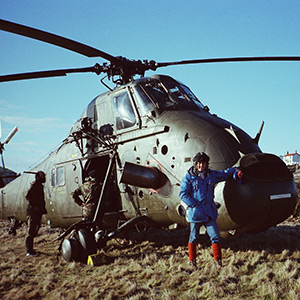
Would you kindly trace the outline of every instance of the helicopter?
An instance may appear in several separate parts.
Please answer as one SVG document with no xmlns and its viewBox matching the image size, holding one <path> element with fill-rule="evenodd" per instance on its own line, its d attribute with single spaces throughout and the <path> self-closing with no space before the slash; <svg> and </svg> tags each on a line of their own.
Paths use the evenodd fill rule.
<svg viewBox="0 0 300 300">
<path fill-rule="evenodd" d="M 260 128 L 254 139 L 237 126 L 211 113 L 208 107 L 203 104 L 186 84 L 165 75 L 144 76 L 146 71 L 175 65 L 257 61 L 299 61 L 300 57 L 244 57 L 199 59 L 168 62 L 157 62 L 153 60 L 134 60 L 112 55 L 82 43 L 38 29 L 0 19 L 0 29 L 12 33 L 48 43 L 88 57 L 99 57 L 108 61 L 91 67 L 51 70 L 0 76 L 0 82 L 66 76 L 72 73 L 92 72 L 98 75 L 105 74 L 101 81 L 109 90 L 94 98 L 73 125 L 66 139 L 39 164 L 12 181 L 0 190 L 0 218 L 14 220 L 13 233 L 20 222 L 26 220 L 26 204 L 25 195 L 36 172 L 42 170 L 47 178 L 44 188 L 47 213 L 41 220 L 46 224 L 67 229 L 56 239 L 61 241 L 62 256 L 66 261 L 86 259 L 87 255 L 97 252 L 108 240 L 136 228 L 160 227 L 174 229 L 189 226 L 186 217 L 187 208 L 180 202 L 179 193 L 181 180 L 192 163 L 193 156 L 198 152 L 205 152 L 210 158 L 210 167 L 217 170 L 235 167 L 242 171 L 243 176 L 237 180 L 231 179 L 216 185 L 214 200 L 218 209 L 217 225 L 223 238 L 249 232 L 260 232 L 283 221 L 293 214 L 298 200 L 296 186 L 292 174 L 280 158 L 270 153 L 263 153 L 258 145 L 264 124 Z M 75 203 L 69 194 L 83 183 L 90 171 L 95 171 L 102 185 L 96 211 L 91 222 L 82 219 L 82 209 Z M 109 79 L 116 87 L 110 88 L 103 80 Z"/>
</svg>

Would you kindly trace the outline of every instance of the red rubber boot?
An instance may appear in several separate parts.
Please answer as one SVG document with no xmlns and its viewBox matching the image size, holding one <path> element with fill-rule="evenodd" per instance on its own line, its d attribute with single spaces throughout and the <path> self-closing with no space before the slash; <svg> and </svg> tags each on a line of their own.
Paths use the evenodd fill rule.
<svg viewBox="0 0 300 300">
<path fill-rule="evenodd" d="M 188 243 L 189 257 L 190 265 L 193 269 L 197 269 L 196 259 L 197 255 L 196 250 L 197 245 L 192 243 Z"/>
<path fill-rule="evenodd" d="M 213 242 L 212 247 L 214 258 L 215 264 L 217 268 L 223 267 L 222 266 L 222 257 L 221 244 L 219 243 L 214 243 Z"/>
</svg>

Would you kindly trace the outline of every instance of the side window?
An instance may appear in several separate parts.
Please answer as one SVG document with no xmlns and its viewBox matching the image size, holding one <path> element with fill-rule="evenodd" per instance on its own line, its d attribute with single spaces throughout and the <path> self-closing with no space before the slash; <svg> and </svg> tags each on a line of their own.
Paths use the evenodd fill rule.
<svg viewBox="0 0 300 300">
<path fill-rule="evenodd" d="M 113 98 L 113 104 L 116 121 L 116 129 L 118 130 L 127 128 L 135 125 L 136 121 L 136 120 L 133 108 L 130 101 L 128 93 L 126 91 Z"/>
<path fill-rule="evenodd" d="M 52 169 L 51 172 L 51 186 L 54 187 L 55 187 L 55 169 Z"/>
<path fill-rule="evenodd" d="M 51 183 L 52 187 L 59 186 L 64 186 L 65 184 L 65 171 L 64 167 L 59 167 L 55 169 L 52 169 L 51 174 Z"/>
<path fill-rule="evenodd" d="M 56 170 L 56 184 L 57 186 L 61 186 L 65 185 L 65 171 L 64 167 L 58 167 Z"/>
</svg>

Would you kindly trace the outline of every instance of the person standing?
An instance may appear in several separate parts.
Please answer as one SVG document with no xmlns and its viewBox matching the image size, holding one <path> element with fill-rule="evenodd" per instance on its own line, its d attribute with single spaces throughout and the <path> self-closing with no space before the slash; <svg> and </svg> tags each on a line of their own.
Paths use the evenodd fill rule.
<svg viewBox="0 0 300 300">
<path fill-rule="evenodd" d="M 37 256 L 37 253 L 34 251 L 33 246 L 34 239 L 37 235 L 41 224 L 41 219 L 43 214 L 47 214 L 45 205 L 44 190 L 44 184 L 46 180 L 46 174 L 42 171 L 38 171 L 35 176 L 35 180 L 32 184 L 26 195 L 26 199 L 28 203 L 26 211 L 28 230 L 28 234 L 25 240 L 25 244 L 27 256 Z"/>
<path fill-rule="evenodd" d="M 236 168 L 232 168 L 222 171 L 218 171 L 209 169 L 209 156 L 203 152 L 198 152 L 193 159 L 193 165 L 187 172 L 181 183 L 181 187 L 179 195 L 181 199 L 188 207 L 188 221 L 190 224 L 190 233 L 188 247 L 190 265 L 195 269 L 197 268 L 196 259 L 197 255 L 196 250 L 197 245 L 199 242 L 200 235 L 199 231 L 201 226 L 204 225 L 210 238 L 215 264 L 219 269 L 222 265 L 221 240 L 216 221 L 218 214 L 217 208 L 214 199 L 214 190 L 215 184 L 221 181 L 224 181 L 231 177 L 237 169 Z"/>
<path fill-rule="evenodd" d="M 83 217 L 86 220 L 92 221 L 94 217 L 95 211 L 96 211 L 101 191 L 102 185 L 96 177 L 96 172 L 97 171 L 93 170 L 88 173 L 88 177 L 86 178 L 84 183 L 80 186 L 73 192 L 72 191 L 71 196 L 76 204 L 82 207 L 82 211 Z"/>
</svg>

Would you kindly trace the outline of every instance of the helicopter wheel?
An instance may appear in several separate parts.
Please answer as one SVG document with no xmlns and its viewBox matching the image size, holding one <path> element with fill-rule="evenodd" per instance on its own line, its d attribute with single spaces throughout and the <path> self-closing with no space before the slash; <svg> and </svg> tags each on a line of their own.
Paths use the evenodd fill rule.
<svg viewBox="0 0 300 300">
<path fill-rule="evenodd" d="M 95 238 L 91 231 L 84 229 L 80 229 L 78 232 L 78 241 L 81 246 L 81 258 L 83 262 L 86 262 L 89 255 L 97 253 L 97 247 L 96 243 Z"/>
<path fill-rule="evenodd" d="M 81 247 L 77 239 L 73 238 L 68 238 L 63 240 L 61 251 L 62 249 L 62 255 L 63 259 L 67 262 L 74 261 L 80 261 L 80 257 Z"/>
</svg>

